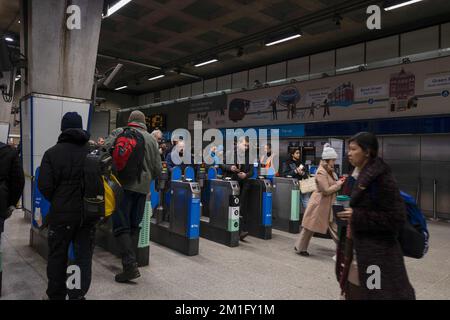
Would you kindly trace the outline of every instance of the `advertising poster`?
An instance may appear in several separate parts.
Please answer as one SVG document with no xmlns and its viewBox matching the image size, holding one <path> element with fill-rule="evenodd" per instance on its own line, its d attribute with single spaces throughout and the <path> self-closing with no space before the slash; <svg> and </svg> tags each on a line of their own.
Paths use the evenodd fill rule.
<svg viewBox="0 0 450 320">
<path fill-rule="evenodd" d="M 255 90 L 245 91 L 228 95 L 227 105 L 214 109 L 208 107 L 202 110 L 191 108 L 189 112 L 189 126 L 193 127 L 193 120 L 202 120 L 205 128 L 225 128 L 306 123 L 310 122 L 339 121 L 430 115 L 450 114 L 450 56 L 426 61 L 324 78 Z"/>
</svg>

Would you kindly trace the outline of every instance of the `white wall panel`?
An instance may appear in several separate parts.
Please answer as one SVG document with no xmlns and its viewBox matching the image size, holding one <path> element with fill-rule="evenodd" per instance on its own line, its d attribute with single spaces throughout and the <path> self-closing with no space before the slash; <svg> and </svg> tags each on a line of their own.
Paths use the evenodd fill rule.
<svg viewBox="0 0 450 320">
<path fill-rule="evenodd" d="M 174 100 L 179 98 L 180 96 L 180 89 L 179 87 L 175 87 L 170 89 L 170 100 Z"/>
<path fill-rule="evenodd" d="M 300 58 L 296 59 L 290 60 L 288 62 L 288 70 L 287 77 L 290 78 L 309 74 L 309 56 Z"/>
<path fill-rule="evenodd" d="M 428 28 L 419 30 L 407 33 L 401 35 L 401 56 L 416 54 L 439 49 L 439 35 L 438 26 Z"/>
<path fill-rule="evenodd" d="M 192 83 L 192 96 L 199 95 L 199 94 L 203 94 L 203 81 L 197 81 L 199 82 Z"/>
<path fill-rule="evenodd" d="M 262 67 L 257 68 L 250 70 L 249 71 L 249 87 L 253 87 L 253 84 L 255 80 L 259 80 L 261 83 L 265 83 L 266 81 L 266 67 L 264 66 Z"/>
<path fill-rule="evenodd" d="M 446 23 L 446 24 L 441 25 L 441 47 L 444 48 L 450 48 L 450 23 Z"/>
<path fill-rule="evenodd" d="M 181 86 L 180 91 L 180 98 L 189 97 L 191 96 L 191 84 L 189 84 Z"/>
<path fill-rule="evenodd" d="M 389 37 L 368 42 L 366 46 L 367 64 L 368 63 L 390 59 L 398 57 L 399 53 L 399 36 L 397 35 L 395 36 Z"/>
<path fill-rule="evenodd" d="M 267 67 L 267 82 L 283 79 L 287 78 L 286 77 L 286 62 L 282 62 L 280 63 L 269 65 Z"/>
<path fill-rule="evenodd" d="M 329 51 L 317 54 L 311 56 L 311 72 L 312 74 L 316 73 L 329 72 L 335 69 L 335 51 L 333 50 L 334 51 Z"/>
<path fill-rule="evenodd" d="M 209 79 L 204 81 L 204 93 L 208 93 L 217 91 L 217 78 L 212 78 L 214 79 Z"/>
<path fill-rule="evenodd" d="M 229 75 L 227 75 L 217 78 L 217 91 L 231 89 L 231 74 Z"/>
<path fill-rule="evenodd" d="M 167 101 L 171 99 L 170 94 L 170 89 L 165 89 L 167 90 L 162 90 L 161 93 L 161 97 L 160 101 L 162 102 Z"/>
<path fill-rule="evenodd" d="M 336 52 L 336 65 L 337 69 L 358 65 L 364 64 L 364 43 L 338 49 Z"/>
<path fill-rule="evenodd" d="M 247 88 L 248 86 L 248 71 L 241 71 L 243 72 L 235 73 L 232 76 L 232 88 L 234 89 L 243 88 Z"/>
</svg>

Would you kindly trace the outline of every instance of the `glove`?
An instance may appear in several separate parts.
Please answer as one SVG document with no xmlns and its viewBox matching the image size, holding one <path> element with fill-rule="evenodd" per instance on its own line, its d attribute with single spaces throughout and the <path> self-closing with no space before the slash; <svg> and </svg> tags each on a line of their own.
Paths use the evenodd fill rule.
<svg viewBox="0 0 450 320">
<path fill-rule="evenodd" d="M 16 208 L 14 206 L 10 206 L 6 211 L 6 213 L 5 220 L 11 217 L 12 214 Z"/>
</svg>

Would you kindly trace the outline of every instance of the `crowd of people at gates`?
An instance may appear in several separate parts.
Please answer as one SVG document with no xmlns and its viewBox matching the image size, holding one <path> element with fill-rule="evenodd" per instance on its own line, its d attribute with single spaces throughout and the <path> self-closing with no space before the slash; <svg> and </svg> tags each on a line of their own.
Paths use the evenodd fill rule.
<svg viewBox="0 0 450 320">
<path fill-rule="evenodd" d="M 82 129 L 82 117 L 75 112 L 66 113 L 61 120 L 61 131 L 56 144 L 45 152 L 40 167 L 38 187 L 43 196 L 50 202 L 50 210 L 45 223 L 48 228 L 48 262 L 47 269 L 48 285 L 45 298 L 50 300 L 85 299 L 91 283 L 92 258 L 95 244 L 96 226 L 99 220 L 86 215 L 85 192 L 85 166 L 88 155 L 96 152 L 108 156 L 113 161 L 115 170 L 121 170 L 118 175 L 122 191 L 121 198 L 111 217 L 113 229 L 122 261 L 122 271 L 115 275 L 115 282 L 126 283 L 140 277 L 135 251 L 146 201 L 149 195 L 151 181 L 157 178 L 162 169 L 162 161 L 166 161 L 169 169 L 174 167 L 172 148 L 182 157 L 186 146 L 181 139 L 171 148 L 164 139 L 161 131 L 148 132 L 144 114 L 134 110 L 129 117 L 127 126 L 115 129 L 106 139 L 99 139 L 96 143 L 90 140 L 90 134 Z M 332 207 L 338 193 L 350 196 L 350 204 L 335 216 L 343 222 L 337 243 L 335 272 L 344 299 L 415 299 L 415 292 L 408 278 L 401 244 L 398 237 L 404 227 L 407 217 L 405 203 L 390 168 L 378 155 L 378 140 L 372 133 L 362 132 L 349 139 L 348 160 L 355 169 L 347 179 L 337 177 L 334 168 L 338 155 L 331 146 L 325 144 L 319 166 L 314 177 L 316 185 L 315 191 L 301 194 L 301 203 L 304 208 L 301 233 L 294 245 L 295 250 L 301 257 L 309 257 L 309 243 L 315 233 L 326 234 L 332 220 Z M 21 196 L 24 185 L 24 176 L 18 153 L 11 147 L 0 143 L 0 232 L 3 232 L 5 220 L 11 216 Z M 246 157 L 243 164 L 236 160 L 238 152 L 234 152 L 234 164 L 221 164 L 219 158 L 225 158 L 223 147 L 213 147 L 210 152 L 213 162 L 222 169 L 224 175 L 239 182 L 243 198 L 246 192 L 244 181 L 252 176 L 253 164 L 248 157 L 249 138 L 238 139 L 235 147 L 244 153 Z M 301 163 L 301 149 L 290 148 L 288 160 L 282 163 L 278 175 L 302 180 L 311 179 L 308 165 Z M 73 243 L 75 262 L 81 270 L 81 288 L 69 290 L 66 285 L 69 243 Z M 378 266 L 381 271 L 381 288 L 373 290 L 366 285 L 370 273 L 366 273 L 368 266 Z M 273 156 L 270 145 L 265 145 L 265 154 L 260 160 L 261 166 L 268 168 L 272 166 Z M 244 211 L 240 235 L 242 240 L 247 236 Z"/>
</svg>

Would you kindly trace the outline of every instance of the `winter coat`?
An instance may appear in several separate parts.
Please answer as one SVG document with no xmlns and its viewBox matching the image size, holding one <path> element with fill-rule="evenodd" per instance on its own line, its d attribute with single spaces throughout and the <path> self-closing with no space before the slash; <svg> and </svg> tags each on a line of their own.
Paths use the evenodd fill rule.
<svg viewBox="0 0 450 320">
<path fill-rule="evenodd" d="M 238 181 L 242 181 L 244 180 L 252 177 L 254 170 L 254 164 L 250 162 L 249 157 L 249 153 L 250 152 L 246 151 L 245 156 L 245 163 L 241 164 L 237 164 L 238 162 L 238 152 L 236 148 L 234 151 L 234 165 L 242 172 L 246 174 L 246 177 L 243 179 L 239 178 L 238 174 L 230 170 L 233 164 L 223 164 L 219 166 L 222 170 L 224 174 L 224 176 L 229 177 L 233 180 Z M 228 151 L 227 154 L 224 159 L 225 163 L 228 157 L 232 158 Z"/>
<path fill-rule="evenodd" d="M 18 154 L 13 148 L 0 142 L 0 181 L 6 181 L 8 193 L 8 199 L 2 199 L 2 201 L 6 201 L 6 207 L 16 206 L 22 194 L 24 186 L 24 175 L 23 171 Z M 3 230 L 4 220 L 0 217 L 0 234 Z"/>
<path fill-rule="evenodd" d="M 365 166 L 360 173 L 352 192 L 350 205 L 353 210 L 351 225 L 353 244 L 356 254 L 360 284 L 365 292 L 364 296 L 368 299 L 415 299 L 415 292 L 409 281 L 405 266 L 403 254 L 397 237 L 406 220 L 406 209 L 402 199 L 395 179 L 388 165 L 381 158 L 377 158 Z M 381 276 L 381 290 L 367 290 L 367 280 L 371 274 L 366 272 L 370 266 L 379 266 Z"/>
<path fill-rule="evenodd" d="M 336 194 L 341 189 L 337 182 L 327 171 L 322 165 L 320 165 L 315 175 L 317 190 L 313 192 L 310 198 L 302 220 L 302 227 L 317 233 L 326 234 L 329 226 L 332 207 Z"/>
<path fill-rule="evenodd" d="M 50 209 L 47 218 L 48 225 L 58 225 L 77 224 L 82 222 L 83 202 L 82 184 L 83 178 L 83 167 L 86 156 L 89 152 L 90 148 L 88 144 L 89 134 L 80 129 L 68 129 L 61 133 L 59 137 L 56 145 L 46 151 L 41 162 L 40 171 L 38 182 L 38 187 L 43 196 L 50 202 Z"/>
<path fill-rule="evenodd" d="M 290 176 L 299 180 L 307 179 L 309 176 L 309 171 L 307 167 L 308 166 L 304 166 L 304 173 L 300 175 L 296 171 L 297 168 L 301 165 L 301 161 L 294 161 L 292 158 L 282 163 L 282 167 L 279 175 L 283 177 Z"/>
<path fill-rule="evenodd" d="M 128 127 L 134 128 L 136 130 L 144 136 L 145 144 L 145 150 L 143 168 L 140 181 L 139 180 L 128 182 L 123 184 L 123 189 L 142 194 L 148 194 L 150 191 L 150 187 L 151 181 L 159 176 L 162 171 L 161 156 L 159 152 L 158 144 L 154 137 L 148 132 L 145 124 L 134 122 L 128 124 Z M 124 130 L 124 128 L 116 128 L 105 141 L 105 147 L 108 151 L 113 147 L 116 139 Z"/>
</svg>

